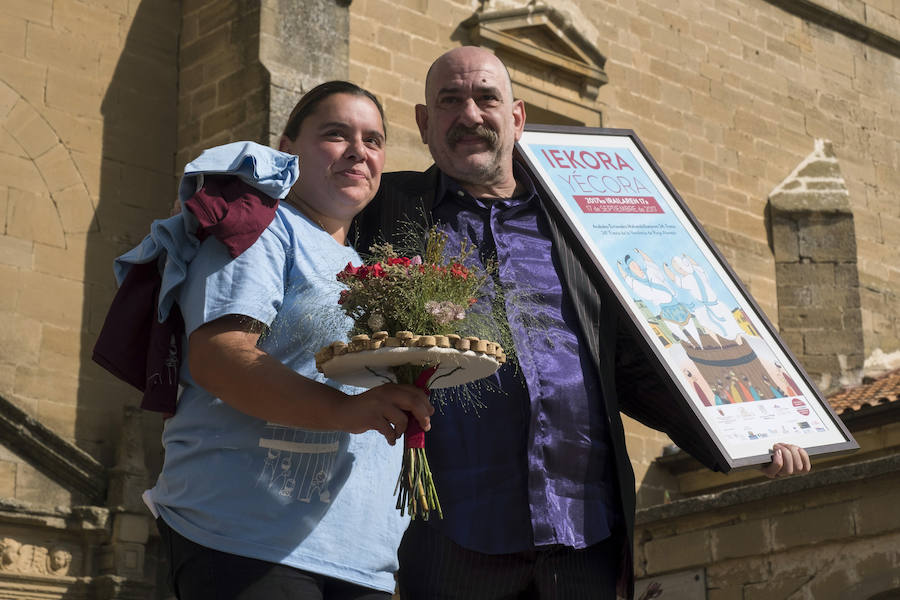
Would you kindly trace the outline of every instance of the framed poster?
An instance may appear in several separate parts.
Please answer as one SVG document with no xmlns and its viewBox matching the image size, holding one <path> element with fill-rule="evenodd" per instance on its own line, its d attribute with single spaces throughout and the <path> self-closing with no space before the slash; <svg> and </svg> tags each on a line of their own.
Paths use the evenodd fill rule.
<svg viewBox="0 0 900 600">
<path fill-rule="evenodd" d="M 811 381 L 633 131 L 559 126 L 527 126 L 516 150 L 594 262 L 594 266 L 616 295 L 661 371 L 679 393 L 696 422 L 691 424 L 709 443 L 724 471 L 771 462 L 770 448 L 778 441 L 803 446 L 810 455 L 856 450 L 859 446 Z"/>
</svg>

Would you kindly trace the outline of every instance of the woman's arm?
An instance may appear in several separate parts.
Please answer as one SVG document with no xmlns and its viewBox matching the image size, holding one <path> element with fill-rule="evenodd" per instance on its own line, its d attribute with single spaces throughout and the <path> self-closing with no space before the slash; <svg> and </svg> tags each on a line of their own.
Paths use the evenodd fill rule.
<svg viewBox="0 0 900 600">
<path fill-rule="evenodd" d="M 430 416 L 434 410 L 423 391 L 411 385 L 388 384 L 376 387 L 358 395 L 348 395 L 336 389 L 300 375 L 256 346 L 262 327 L 256 320 L 232 314 L 205 324 L 190 334 L 188 357 L 191 374 L 196 383 L 234 408 L 249 415 L 284 425 L 318 430 L 360 433 L 369 430 L 379 431 L 392 446 L 407 428 L 407 410 L 415 417 L 424 430 L 430 429 Z"/>
</svg>

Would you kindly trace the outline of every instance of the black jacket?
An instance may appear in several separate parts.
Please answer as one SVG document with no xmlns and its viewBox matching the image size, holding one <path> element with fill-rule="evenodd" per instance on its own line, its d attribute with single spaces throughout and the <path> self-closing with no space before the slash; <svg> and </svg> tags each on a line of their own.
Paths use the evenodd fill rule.
<svg viewBox="0 0 900 600">
<path fill-rule="evenodd" d="M 638 335 L 630 320 L 623 312 L 606 282 L 593 271 L 591 260 L 580 244 L 561 223 L 561 217 L 539 189 L 561 272 L 561 278 L 575 306 L 582 335 L 594 357 L 605 404 L 626 533 L 627 546 L 623 553 L 624 591 L 629 599 L 633 594 L 633 538 L 636 497 L 634 475 L 627 452 L 620 411 L 650 427 L 667 433 L 679 447 L 689 452 L 708 467 L 715 469 L 715 458 L 691 434 L 692 428 L 685 425 L 693 418 L 658 373 L 637 339 Z M 439 174 L 438 168 L 433 166 L 424 173 L 407 171 L 384 174 L 378 194 L 357 219 L 350 238 L 362 253 L 374 242 L 388 241 L 399 247 L 405 242 L 403 222 L 422 222 L 424 215 L 430 215 Z"/>
</svg>

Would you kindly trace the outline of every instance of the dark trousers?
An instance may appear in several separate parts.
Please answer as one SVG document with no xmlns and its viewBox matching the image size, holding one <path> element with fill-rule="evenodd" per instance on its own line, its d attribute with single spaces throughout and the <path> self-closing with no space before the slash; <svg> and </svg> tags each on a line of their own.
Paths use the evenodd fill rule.
<svg viewBox="0 0 900 600">
<path fill-rule="evenodd" d="M 218 551 L 197 544 L 175 532 L 159 517 L 157 524 L 164 548 L 168 554 L 170 562 L 170 581 L 178 600 L 390 600 L 391 594 L 355 585 L 347 582 L 286 566 Z"/>
<path fill-rule="evenodd" d="M 422 521 L 413 521 L 407 530 L 399 550 L 400 568 L 398 580 L 401 600 L 616 600 L 616 584 L 622 544 L 618 535 L 582 550 L 561 546 L 543 547 L 537 550 L 501 555 L 482 554 L 461 547 Z"/>
</svg>

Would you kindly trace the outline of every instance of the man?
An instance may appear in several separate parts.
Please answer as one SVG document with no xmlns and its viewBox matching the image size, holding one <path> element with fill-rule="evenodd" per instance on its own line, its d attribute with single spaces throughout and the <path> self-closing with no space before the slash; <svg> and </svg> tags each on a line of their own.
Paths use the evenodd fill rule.
<svg viewBox="0 0 900 600">
<path fill-rule="evenodd" d="M 386 173 L 378 196 L 357 221 L 358 244 L 363 249 L 382 236 L 395 244 L 403 241 L 403 222 L 434 218 L 448 234 L 452 244 L 465 239 L 477 245 L 479 260 L 496 257 L 519 366 L 503 366 L 479 397 L 485 407 L 473 415 L 450 403 L 433 416 L 427 451 L 445 518 L 411 523 L 400 549 L 399 587 L 403 600 L 533 598 L 616 598 L 617 580 L 628 597 L 633 594 L 632 542 L 635 504 L 634 482 L 619 410 L 663 431 L 708 466 L 714 461 L 688 433 L 675 428 L 685 417 L 632 338 L 618 322 L 619 313 L 609 287 L 592 278 L 582 265 L 590 263 L 577 243 L 559 228 L 559 219 L 542 200 L 527 172 L 513 161 L 513 148 L 525 125 L 524 102 L 513 99 L 510 78 L 503 64 L 492 53 L 477 47 L 459 47 L 437 58 L 426 77 L 426 104 L 416 106 L 416 122 L 436 164 L 425 173 Z M 763 470 L 769 476 L 809 471 L 809 458 L 800 447 L 776 444 L 772 463 Z"/>
</svg>

